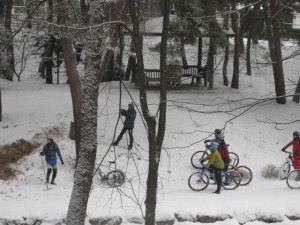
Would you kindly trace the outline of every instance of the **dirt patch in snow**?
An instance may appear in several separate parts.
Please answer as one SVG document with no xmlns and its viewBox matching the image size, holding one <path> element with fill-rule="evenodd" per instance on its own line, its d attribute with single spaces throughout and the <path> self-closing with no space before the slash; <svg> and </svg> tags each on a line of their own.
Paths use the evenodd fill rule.
<svg viewBox="0 0 300 225">
<path fill-rule="evenodd" d="M 25 156 L 30 154 L 34 149 L 41 145 L 40 143 L 27 141 L 23 139 L 21 139 L 14 142 L 0 147 L 0 179 L 4 180 L 8 180 L 16 176 L 16 171 L 8 166 L 10 165 L 8 164 L 15 163 L 21 159 Z"/>
</svg>

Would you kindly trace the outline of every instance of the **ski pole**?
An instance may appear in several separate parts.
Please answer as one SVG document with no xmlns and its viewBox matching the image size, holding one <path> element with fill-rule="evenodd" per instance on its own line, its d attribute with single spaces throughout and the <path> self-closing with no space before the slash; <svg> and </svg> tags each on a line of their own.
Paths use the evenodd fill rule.
<svg viewBox="0 0 300 225">
<path fill-rule="evenodd" d="M 41 157 L 42 163 L 44 175 L 46 180 L 46 178 L 47 178 L 46 175 L 44 163 L 42 156 Z M 48 184 L 47 181 L 45 182 L 46 186 L 46 189 L 43 191 L 47 190 L 50 190 L 52 188 L 48 188 Z"/>
</svg>

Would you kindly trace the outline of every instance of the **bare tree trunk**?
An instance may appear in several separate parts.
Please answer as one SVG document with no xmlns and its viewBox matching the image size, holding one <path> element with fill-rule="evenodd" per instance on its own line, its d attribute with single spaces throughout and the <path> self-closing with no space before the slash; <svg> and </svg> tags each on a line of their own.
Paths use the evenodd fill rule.
<svg viewBox="0 0 300 225">
<path fill-rule="evenodd" d="M 79 155 L 80 144 L 81 130 L 81 114 L 80 114 L 82 98 L 82 87 L 80 78 L 79 74 L 77 70 L 76 61 L 76 54 L 73 50 L 73 39 L 71 34 L 69 30 L 63 30 L 60 35 L 61 37 L 60 41 L 62 46 L 62 50 L 67 74 L 69 83 L 72 100 L 75 132 L 75 136 L 76 158 L 76 164 L 77 166 Z M 67 7 L 66 3 L 61 0 L 57 0 L 57 4 L 63 6 L 58 9 L 58 23 L 64 25 L 68 24 L 68 18 Z"/>
<path fill-rule="evenodd" d="M 102 51 L 102 39 L 100 34 L 99 36 L 99 30 L 91 30 L 85 34 L 86 40 L 85 50 L 86 50 L 85 70 L 84 71 L 85 75 L 83 81 L 83 91 L 81 113 L 81 133 L 79 157 L 75 177 L 73 188 L 68 210 L 66 225 L 80 225 L 84 224 L 89 196 L 93 175 L 97 149 L 97 121 L 98 99 L 99 75 Z M 94 0 L 90 2 L 91 17 L 89 19 L 89 25 L 98 24 L 102 22 L 100 18 L 95 18 L 98 14 L 95 12 L 101 12 L 103 5 Z"/>
<path fill-rule="evenodd" d="M 224 60 L 222 69 L 223 75 L 223 83 L 226 87 L 227 86 L 229 85 L 227 71 L 228 64 L 229 58 L 229 39 L 230 38 L 226 37 L 226 43 L 224 56 Z M 229 16 L 227 13 L 224 17 L 224 22 L 223 22 L 225 31 L 226 30 L 229 30 Z M 228 11 L 228 7 L 227 8 L 226 6 L 225 11 Z"/>
<path fill-rule="evenodd" d="M 0 121 L 2 121 L 2 101 L 1 88 L 0 91 Z"/>
<path fill-rule="evenodd" d="M 252 38 L 249 32 L 249 36 L 247 38 L 247 44 L 246 55 L 247 75 L 251 75 L 252 74 L 251 69 L 251 42 Z"/>
<path fill-rule="evenodd" d="M 53 59 L 54 45 L 55 39 L 53 35 L 54 34 L 48 34 L 48 38 L 46 50 L 45 54 L 46 60 L 45 64 L 46 66 L 46 83 L 49 84 L 53 84 L 52 68 L 53 66 Z"/>
<path fill-rule="evenodd" d="M 207 61 L 208 75 L 209 85 L 208 89 L 213 89 L 214 77 L 214 62 L 216 51 L 215 41 L 215 37 L 210 37 L 209 49 L 208 54 Z"/>
<path fill-rule="evenodd" d="M 199 37 L 198 40 L 198 59 L 197 63 L 198 61 L 197 65 L 198 63 L 198 67 L 199 69 L 202 65 L 202 44 L 203 46 L 202 41 L 202 37 Z"/>
<path fill-rule="evenodd" d="M 264 5 L 265 11 L 267 18 L 266 20 L 267 24 L 267 32 L 269 44 L 269 49 L 272 62 L 273 72 L 274 77 L 275 89 L 277 100 L 276 98 L 277 103 L 284 104 L 286 103 L 286 97 L 281 97 L 286 95 L 285 88 L 284 74 L 282 62 L 281 42 L 280 37 L 280 24 L 279 20 L 280 20 L 281 10 L 279 5 L 277 5 L 277 0 L 270 0 L 269 6 L 266 1 Z"/>
<path fill-rule="evenodd" d="M 159 165 L 161 149 L 164 137 L 165 130 L 166 110 L 166 54 L 167 50 L 166 47 L 167 42 L 169 21 L 170 1 L 168 0 L 163 1 L 163 18 L 163 29 L 161 45 L 160 69 L 161 69 L 159 114 L 158 132 L 156 137 L 156 121 L 154 116 L 149 113 L 145 88 L 145 81 L 143 57 L 141 41 L 142 37 L 140 33 L 138 11 L 139 11 L 140 3 L 135 4 L 135 2 L 128 0 L 129 8 L 133 26 L 133 40 L 136 48 L 137 64 L 137 74 L 139 75 L 140 99 L 143 116 L 147 124 L 148 130 L 149 152 L 149 168 L 147 182 L 147 188 L 145 204 L 146 208 L 145 221 L 145 225 L 155 225 L 157 190 L 158 167 Z"/>
<path fill-rule="evenodd" d="M 293 101 L 297 103 L 298 104 L 299 104 L 300 96 L 300 76 L 298 82 L 296 89 L 295 90 L 295 94 L 294 92 L 295 96 L 293 96 Z"/>
<path fill-rule="evenodd" d="M 79 156 L 72 193 L 69 205 L 66 225 L 80 225 L 84 224 L 87 207 L 93 176 L 97 149 L 97 122 L 98 94 L 99 84 L 110 60 L 114 50 L 104 48 L 102 39 L 105 39 L 105 32 L 112 34 L 112 46 L 109 48 L 116 48 L 118 33 L 115 26 L 111 32 L 101 27 L 96 29 L 89 29 L 85 34 L 85 48 L 86 52 L 85 65 L 83 84 L 83 92 L 81 108 L 81 132 Z M 92 26 L 96 24 L 102 24 L 104 17 L 98 17 L 99 13 L 104 12 L 107 2 L 100 2 L 96 0 L 92 0 L 90 3 L 89 21 L 87 25 Z"/>
<path fill-rule="evenodd" d="M 184 44 L 184 38 L 182 37 L 180 37 L 180 52 L 182 61 L 182 65 L 184 66 L 188 65 L 188 64 L 185 51 Z"/>
<path fill-rule="evenodd" d="M 239 60 L 240 42 L 239 32 L 238 15 L 236 11 L 236 0 L 233 0 L 232 3 L 232 9 L 230 9 L 234 12 L 231 17 L 232 17 L 232 27 L 234 34 L 235 32 L 234 43 L 234 54 L 233 73 L 231 87 L 232 88 L 238 89 L 239 87 Z"/>
<path fill-rule="evenodd" d="M 53 22 L 53 0 L 48 0 L 48 8 L 49 6 L 48 11 L 48 16 L 47 21 L 49 22 Z"/>
<path fill-rule="evenodd" d="M 9 66 L 6 71 L 5 78 L 8 80 L 12 81 L 13 79 L 13 75 L 15 70 L 14 59 L 14 53 L 13 40 L 12 40 L 8 43 L 7 48 L 7 62 Z M 12 34 L 11 32 L 11 28 L 12 10 L 13 0 L 6 0 L 6 5 L 5 22 L 4 24 L 5 26 L 8 38 L 11 38 Z"/>
</svg>

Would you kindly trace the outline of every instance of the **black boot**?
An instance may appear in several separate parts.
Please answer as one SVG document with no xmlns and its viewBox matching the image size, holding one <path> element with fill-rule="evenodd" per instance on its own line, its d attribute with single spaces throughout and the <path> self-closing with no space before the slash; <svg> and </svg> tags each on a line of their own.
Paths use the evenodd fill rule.
<svg viewBox="0 0 300 225">
<path fill-rule="evenodd" d="M 117 141 L 116 141 L 112 143 L 113 146 L 117 146 L 119 142 Z"/>
</svg>

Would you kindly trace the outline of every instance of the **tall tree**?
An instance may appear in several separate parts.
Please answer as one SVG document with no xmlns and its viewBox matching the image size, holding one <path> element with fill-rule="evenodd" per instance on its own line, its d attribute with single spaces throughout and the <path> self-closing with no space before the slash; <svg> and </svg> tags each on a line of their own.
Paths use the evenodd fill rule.
<svg viewBox="0 0 300 225">
<path fill-rule="evenodd" d="M 232 88 L 238 89 L 239 87 L 239 59 L 240 43 L 239 30 L 238 13 L 236 10 L 236 0 L 232 0 L 231 9 L 233 13 L 231 14 L 232 22 L 232 29 L 235 34 L 234 41 L 234 56 L 233 69 L 233 73 L 231 87 Z"/>
<path fill-rule="evenodd" d="M 13 73 L 15 68 L 14 61 L 14 54 L 13 39 L 11 39 L 12 35 L 11 30 L 12 10 L 13 1 L 11 0 L 6 0 L 5 16 L 5 20 L 4 24 L 5 28 L 5 32 L 8 39 L 10 40 L 8 44 L 7 42 L 7 48 L 6 53 L 7 51 L 7 67 L 5 77 L 8 80 L 12 81 L 13 79 Z"/>
<path fill-rule="evenodd" d="M 143 57 L 141 40 L 142 38 L 140 27 L 140 20 L 139 16 L 140 2 L 136 3 L 135 1 L 128 0 L 129 7 L 133 25 L 133 41 L 135 46 L 137 59 L 137 71 L 140 90 L 140 100 L 143 116 L 147 124 L 149 151 L 149 162 L 147 182 L 147 186 L 145 206 L 146 206 L 145 223 L 147 225 L 155 225 L 155 221 L 157 197 L 157 185 L 158 171 L 163 140 L 164 140 L 166 117 L 166 104 L 167 100 L 166 91 L 166 74 L 167 68 L 166 64 L 167 58 L 167 44 L 169 21 L 170 1 L 168 0 L 163 1 L 163 28 L 161 41 L 160 66 L 161 71 L 160 84 L 160 94 L 158 127 L 156 132 L 156 118 L 149 111 L 147 100 L 147 95 L 145 89 L 145 81 Z"/>
<path fill-rule="evenodd" d="M 66 224 L 69 225 L 80 225 L 84 224 L 88 201 L 93 175 L 97 149 L 97 118 L 98 102 L 99 72 L 101 69 L 101 61 L 103 50 L 102 42 L 103 34 L 103 30 L 101 29 L 93 29 L 89 30 L 85 33 L 86 41 L 85 45 L 86 53 L 83 85 L 81 109 L 81 135 L 79 156 L 72 193 L 69 205 Z M 97 16 L 103 13 L 103 2 L 101 5 L 97 0 L 92 0 L 90 3 L 90 16 L 88 25 L 91 26 L 96 24 L 100 24 L 103 22 L 103 18 Z"/>
<path fill-rule="evenodd" d="M 223 75 L 223 84 L 226 86 L 230 85 L 228 83 L 228 81 L 227 70 L 229 58 L 229 39 L 230 38 L 226 37 L 225 49 L 224 56 L 224 60 L 222 69 Z M 228 31 L 229 29 L 229 16 L 227 13 L 224 17 L 224 22 L 223 20 L 224 28 L 224 29 Z M 225 7 L 225 10 L 228 11 L 228 8 L 230 7 Z"/>
<path fill-rule="evenodd" d="M 0 91 L 0 121 L 2 121 L 2 101 L 1 88 Z"/>
<path fill-rule="evenodd" d="M 286 97 L 284 75 L 282 60 L 281 44 L 280 31 L 280 24 L 281 8 L 278 1 L 274 0 L 265 0 L 263 5 L 266 17 L 266 28 L 269 46 L 270 55 L 272 63 L 274 80 L 275 86 L 275 91 L 277 99 L 276 98 L 277 103 L 284 104 L 286 103 Z"/>
<path fill-rule="evenodd" d="M 82 98 L 82 88 L 80 76 L 76 64 L 76 54 L 74 50 L 73 43 L 73 36 L 71 30 L 67 29 L 61 29 L 60 36 L 60 41 L 62 48 L 63 56 L 65 64 L 68 81 L 72 98 L 73 112 L 75 136 L 76 165 L 77 165 L 79 154 L 80 144 L 81 122 L 81 116 L 80 114 Z M 67 26 L 69 21 L 69 10 L 66 3 L 61 0 L 57 0 L 57 3 L 62 6 L 58 10 L 58 24 L 62 25 Z"/>
<path fill-rule="evenodd" d="M 296 87 L 295 91 L 294 95 L 295 94 L 293 97 L 293 101 L 297 103 L 298 104 L 299 104 L 300 98 L 300 76 Z"/>
<path fill-rule="evenodd" d="M 116 47 L 118 38 L 118 30 L 120 22 L 108 24 L 112 28 L 105 27 L 103 22 L 106 20 L 105 12 L 110 11 L 105 8 L 112 3 L 108 2 L 100 2 L 96 0 L 91 0 L 89 6 L 89 15 L 87 20 L 86 28 L 83 28 L 84 32 L 85 48 L 84 74 L 81 104 L 81 123 L 79 156 L 77 165 L 75 178 L 67 216 L 67 225 L 79 225 L 84 224 L 88 200 L 92 182 L 97 149 L 97 122 L 98 94 L 99 84 L 113 55 L 113 51 Z M 110 39 L 109 43 L 105 42 Z"/>
</svg>

